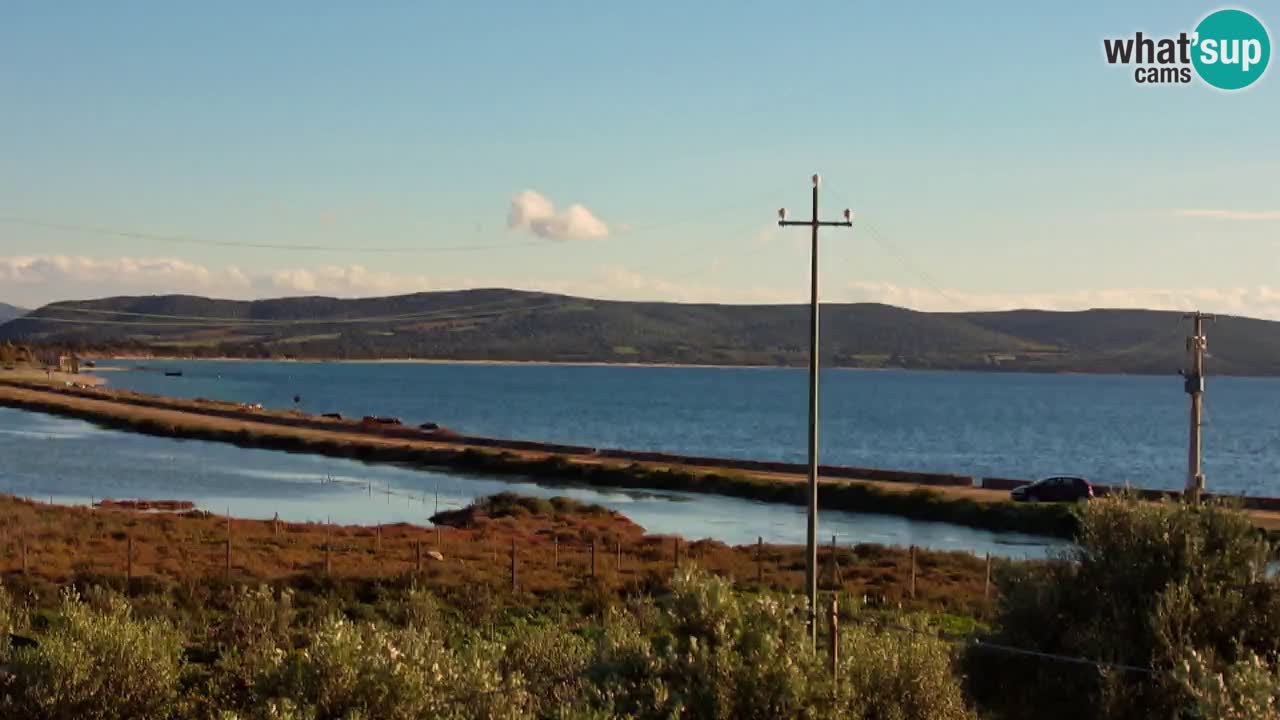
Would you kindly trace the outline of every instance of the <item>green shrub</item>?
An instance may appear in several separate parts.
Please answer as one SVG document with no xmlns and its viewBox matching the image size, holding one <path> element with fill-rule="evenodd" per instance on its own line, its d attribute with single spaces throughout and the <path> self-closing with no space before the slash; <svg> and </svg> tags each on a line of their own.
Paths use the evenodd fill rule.
<svg viewBox="0 0 1280 720">
<path fill-rule="evenodd" d="M 375 718 L 382 720 L 409 720 L 423 717 L 444 718 L 523 718 L 528 700 L 518 680 L 504 682 L 497 667 L 497 649 L 478 643 L 451 652 L 429 627 L 389 631 L 370 625 L 357 625 L 336 616 L 318 628 L 309 646 L 292 654 L 266 683 L 260 685 L 274 688 L 266 700 L 303 716 L 324 720 Z"/>
<path fill-rule="evenodd" d="M 995 642 L 1046 652 L 1153 670 L 1149 672 L 1064 663 L 1021 656 L 999 656 L 978 648 L 969 654 L 970 684 L 980 702 L 1007 717 L 1076 718 L 1129 718 L 1176 717 L 1195 702 L 1172 674 L 1192 652 L 1211 665 L 1212 674 L 1221 674 L 1251 653 L 1274 658 L 1280 650 L 1280 586 L 1263 572 L 1271 549 L 1242 512 L 1220 505 L 1191 506 L 1173 502 L 1151 503 L 1119 496 L 1094 500 L 1083 513 L 1078 545 L 1056 560 L 1017 569 L 1000 581 L 1002 596 L 995 624 Z"/>
<path fill-rule="evenodd" d="M 17 621 L 19 612 L 10 595 L 4 587 L 0 584 L 0 661 L 4 661 L 7 656 L 10 642 L 9 634 L 16 630 L 19 624 Z"/>
<path fill-rule="evenodd" d="M 522 678 L 532 703 L 532 712 L 539 717 L 552 717 L 559 709 L 581 705 L 587 696 L 587 670 L 591 662 L 592 646 L 586 639 L 570 631 L 562 624 L 524 626 L 518 629 L 506 644 L 500 665 L 503 676 L 518 676 Z"/>
<path fill-rule="evenodd" d="M 841 629 L 837 713 L 840 717 L 876 720 L 887 718 L 902 720 L 958 720 L 974 717 L 966 705 L 962 688 L 953 671 L 953 653 L 950 645 L 927 634 L 922 626 L 917 626 L 918 634 L 903 634 L 873 630 L 863 626 L 853 625 Z"/>
<path fill-rule="evenodd" d="M 1270 720 L 1280 716 L 1280 667 L 1274 662 L 1269 663 L 1257 654 L 1247 653 L 1241 658 L 1226 666 L 1191 649 L 1180 667 L 1175 670 L 1174 676 L 1188 696 L 1190 703 L 1189 717 L 1219 720 Z"/>
<path fill-rule="evenodd" d="M 165 718 L 172 711 L 182 666 L 182 640 L 166 621 L 141 621 L 133 618 L 129 604 L 119 596 L 105 597 L 102 611 L 92 609 L 73 591 L 67 590 L 53 625 L 40 637 L 38 646 L 12 649 L 9 664 L 14 679 L 6 703 L 11 716 L 34 720 L 74 718 L 92 720 Z"/>
<path fill-rule="evenodd" d="M 258 692 L 256 685 L 277 670 L 283 661 L 290 645 L 290 633 L 294 617 L 292 594 L 287 588 L 277 595 L 268 585 L 255 588 L 237 588 L 229 603 L 227 614 L 218 626 L 212 639 L 217 651 L 217 658 L 212 667 L 211 700 L 226 708 L 244 707 Z"/>
<path fill-rule="evenodd" d="M 799 599 L 769 595 L 747 596 L 733 591 L 727 581 L 686 567 L 674 580 L 672 592 L 653 622 L 615 621 L 607 630 L 598 648 L 592 672 L 600 688 L 600 697 L 623 714 L 641 719 L 678 717 L 692 720 L 742 718 L 820 718 L 833 717 L 908 720 L 969 718 L 959 683 L 952 674 L 950 649 L 938 641 L 898 637 L 860 628 L 844 635 L 839 689 L 833 689 L 824 656 L 811 650 Z"/>
</svg>

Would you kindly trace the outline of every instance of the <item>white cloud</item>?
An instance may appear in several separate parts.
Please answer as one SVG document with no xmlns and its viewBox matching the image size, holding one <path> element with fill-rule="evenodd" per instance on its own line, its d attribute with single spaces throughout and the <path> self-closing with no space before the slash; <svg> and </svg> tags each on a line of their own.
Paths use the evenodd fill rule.
<svg viewBox="0 0 1280 720">
<path fill-rule="evenodd" d="M 1166 289 L 1158 288 L 1124 288 L 1072 291 L 1068 292 L 988 293 L 902 286 L 889 283 L 848 283 L 838 293 L 840 300 L 855 302 L 877 302 L 931 311 L 1003 310 L 1016 309 L 1077 310 L 1097 308 L 1138 308 L 1164 310 L 1200 310 L 1229 314 L 1280 319 L 1280 287 L 1260 286 L 1251 287 Z"/>
<path fill-rule="evenodd" d="M 65 299 L 94 297 L 112 293 L 116 289 L 140 293 L 168 292 L 238 294 L 248 290 L 250 283 L 246 275 L 234 266 L 217 272 L 183 260 L 171 258 L 124 258 L 101 259 L 79 256 L 52 255 L 36 256 L 0 257 L 0 284 L 24 302 L 44 302 L 52 298 Z"/>
<path fill-rule="evenodd" d="M 57 300 L 94 298 L 116 295 L 136 295 L 182 293 L 237 299 L 314 294 L 348 297 L 400 294 L 432 289 L 434 284 L 424 275 L 372 271 L 360 265 L 283 269 L 251 274 L 236 266 L 214 269 L 175 258 L 95 258 L 80 256 L 0 256 L 0 291 L 9 301 L 34 306 Z"/>
<path fill-rule="evenodd" d="M 1269 210 L 1251 211 L 1220 209 L 1178 209 L 1174 214 L 1180 217 L 1244 221 L 1273 221 L 1280 220 L 1280 210 Z"/>
<path fill-rule="evenodd" d="M 603 238 L 609 236 L 610 228 L 583 205 L 573 204 L 559 211 L 546 196 L 532 190 L 524 190 L 513 196 L 508 215 L 508 226 L 513 229 L 524 229 L 544 238 L 555 240 L 582 240 Z"/>
</svg>

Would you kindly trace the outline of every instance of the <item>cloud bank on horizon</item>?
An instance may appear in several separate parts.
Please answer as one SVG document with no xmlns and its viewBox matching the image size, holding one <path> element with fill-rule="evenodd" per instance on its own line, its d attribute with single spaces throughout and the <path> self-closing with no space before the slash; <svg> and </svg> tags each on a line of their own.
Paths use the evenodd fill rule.
<svg viewBox="0 0 1280 720">
<path fill-rule="evenodd" d="M 358 265 L 331 265 L 251 271 L 235 266 L 213 268 L 177 258 L 99 257 L 49 255 L 0 257 L 0 301 L 33 308 L 57 300 L 87 299 L 117 295 L 192 294 L 234 299 L 311 295 L 362 297 L 478 287 L 505 287 L 611 299 L 754 304 L 806 302 L 807 292 L 804 277 L 784 286 L 730 286 L 665 277 L 616 265 L 599 265 L 590 277 L 559 281 L 517 276 L 435 276 L 377 271 Z M 959 311 L 1019 309 L 1076 310 L 1095 308 L 1134 308 L 1205 311 L 1280 320 L 1280 288 L 1265 285 L 1218 288 L 1120 288 L 1050 292 L 975 292 L 956 289 L 909 286 L 885 282 L 827 282 L 822 293 L 824 302 L 875 302 L 929 311 Z"/>
</svg>

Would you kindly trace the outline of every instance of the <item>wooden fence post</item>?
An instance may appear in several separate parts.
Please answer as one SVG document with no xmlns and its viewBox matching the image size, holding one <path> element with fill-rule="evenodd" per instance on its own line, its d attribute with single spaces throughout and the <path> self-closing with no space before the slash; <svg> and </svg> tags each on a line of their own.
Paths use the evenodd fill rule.
<svg viewBox="0 0 1280 720">
<path fill-rule="evenodd" d="M 678 536 L 674 538 L 674 549 L 673 556 L 674 568 L 679 569 L 680 564 L 680 539 Z"/>
<path fill-rule="evenodd" d="M 511 588 L 514 593 L 517 588 L 517 548 L 514 536 L 511 541 L 510 572 Z"/>
<path fill-rule="evenodd" d="M 229 582 L 231 578 L 231 555 L 232 551 L 231 547 L 232 537 L 232 519 L 228 508 L 227 507 L 226 524 L 225 555 L 225 579 Z"/>
<path fill-rule="evenodd" d="M 984 603 L 989 604 L 990 600 L 991 582 L 991 569 L 992 567 L 991 554 L 986 552 L 985 570 L 984 591 Z"/>
<path fill-rule="evenodd" d="M 910 564 L 909 594 L 913 601 L 916 597 L 916 579 L 917 573 L 916 550 L 916 546 L 912 545 L 909 550 L 910 556 Z"/>
<path fill-rule="evenodd" d="M 831 577 L 832 589 L 834 590 L 840 586 L 840 581 L 837 557 L 837 535 L 833 533 L 831 541 L 830 558 Z"/>
<path fill-rule="evenodd" d="M 830 599 L 829 620 L 830 635 L 829 640 L 829 662 L 833 692 L 838 684 L 838 658 L 839 652 L 838 648 L 839 628 L 837 593 L 833 592 Z"/>
<path fill-rule="evenodd" d="M 382 524 L 376 525 L 375 553 L 379 555 L 381 554 L 382 546 Z"/>
<path fill-rule="evenodd" d="M 553 567 L 558 569 L 559 563 L 558 536 L 553 536 Z"/>
<path fill-rule="evenodd" d="M 763 585 L 763 541 L 762 536 L 758 536 L 756 552 L 757 574 L 757 581 L 758 585 Z"/>
<path fill-rule="evenodd" d="M 415 563 L 416 573 L 420 575 L 422 571 L 422 548 L 421 539 L 417 539 L 415 542 Z"/>
</svg>

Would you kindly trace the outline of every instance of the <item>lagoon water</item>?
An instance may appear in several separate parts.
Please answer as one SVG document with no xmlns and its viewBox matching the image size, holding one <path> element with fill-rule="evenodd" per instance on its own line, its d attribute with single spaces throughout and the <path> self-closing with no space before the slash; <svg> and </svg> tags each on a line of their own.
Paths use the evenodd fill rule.
<svg viewBox="0 0 1280 720">
<path fill-rule="evenodd" d="M 289 408 L 298 394 L 302 410 L 395 416 L 414 424 L 430 420 L 468 434 L 705 455 L 804 462 L 807 400 L 805 370 L 790 369 L 383 363 L 174 361 L 115 361 L 102 364 L 120 370 L 102 373 L 111 386 L 173 396 L 215 398 Z M 821 376 L 821 460 L 833 464 L 1025 478 L 1058 473 L 1079 474 L 1099 482 L 1157 488 L 1181 488 L 1185 480 L 1188 402 L 1179 377 L 1010 374 L 998 373 L 832 370 Z M 1213 492 L 1280 496 L 1280 378 L 1209 378 L 1205 405 L 1204 467 Z M 166 377 L 161 369 L 182 370 L 182 377 Z"/>
<path fill-rule="evenodd" d="M 63 504 L 82 504 L 105 497 L 192 500 L 200 509 L 242 517 L 269 518 L 278 513 L 284 520 L 369 524 L 405 521 L 425 525 L 436 509 L 458 508 L 481 496 L 506 491 L 542 497 L 565 495 L 619 510 L 652 533 L 677 533 L 689 538 L 712 538 L 734 544 L 750 544 L 759 536 L 772 543 L 804 543 L 805 518 L 803 508 L 691 493 L 610 491 L 498 478 L 456 475 L 316 456 L 242 448 L 220 443 L 156 437 L 100 428 L 84 421 L 0 407 L 0 491 Z M 985 553 L 1008 557 L 1041 557 L 1062 543 L 1035 536 L 998 533 L 880 515 L 824 512 L 821 516 L 823 539 L 835 534 L 840 544 L 863 542 Z"/>
<path fill-rule="evenodd" d="M 114 387 L 174 396 L 215 398 L 289 409 L 296 394 L 304 411 L 400 416 L 407 424 L 432 420 L 469 434 L 733 457 L 804 461 L 806 378 L 804 370 L 463 364 L 179 361 L 102 362 L 102 376 Z M 0 408 L 0 490 L 73 504 L 106 497 L 190 499 L 203 509 L 249 517 L 364 523 L 407 521 L 426 524 L 435 507 L 459 507 L 480 496 L 508 489 L 536 496 L 568 495 L 621 510 L 649 531 L 733 542 L 803 542 L 803 508 L 697 494 L 612 492 L 500 478 L 467 476 L 106 430 L 82 421 Z M 828 370 L 822 375 L 822 460 L 838 464 L 1015 477 L 1074 472 L 1104 482 L 1178 489 L 1184 476 L 1187 401 L 1178 377 L 1141 377 Z M 1280 379 L 1211 378 L 1206 406 L 1205 463 L 1210 489 L 1219 492 L 1280 496 Z M 823 539 L 921 546 L 1017 557 L 1040 557 L 1061 544 L 1040 537 L 996 533 L 885 516 L 827 512 L 820 517 Z"/>
</svg>

